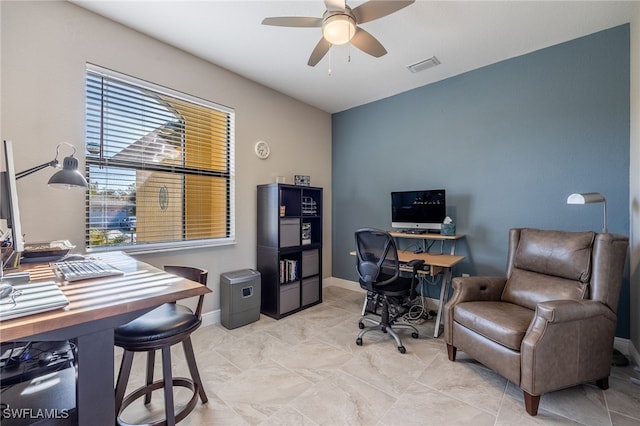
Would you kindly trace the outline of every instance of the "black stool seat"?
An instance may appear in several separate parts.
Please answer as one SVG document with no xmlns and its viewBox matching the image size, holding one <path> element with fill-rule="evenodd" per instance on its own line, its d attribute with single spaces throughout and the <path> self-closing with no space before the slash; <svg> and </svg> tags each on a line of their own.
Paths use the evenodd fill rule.
<svg viewBox="0 0 640 426">
<path fill-rule="evenodd" d="M 188 307 L 176 304 L 165 304 L 116 329 L 114 337 L 116 346 L 133 351 L 150 349 L 154 347 L 158 349 L 168 344 L 172 344 L 170 341 L 178 337 L 178 342 L 183 340 L 184 333 L 190 334 L 200 326 L 201 322 Z"/>
<path fill-rule="evenodd" d="M 146 425 L 167 425 L 172 426 L 186 417 L 194 408 L 199 397 L 204 404 L 208 401 L 198 370 L 190 336 L 201 324 L 201 313 L 204 297 L 200 295 L 195 313 L 187 307 L 174 303 L 167 303 L 117 328 L 114 333 L 114 344 L 124 350 L 115 391 L 116 413 L 118 424 L 128 425 L 121 417 L 121 413 L 133 402 L 143 396 L 145 405 L 151 401 L 152 392 L 160 389 L 164 389 L 165 418 Z M 147 352 L 146 384 L 125 397 L 126 390 L 135 352 Z M 182 343 L 191 378 L 173 377 L 171 366 L 171 345 Z M 206 285 L 208 272 L 199 268 L 179 266 L 165 266 L 166 271 Z M 186 388 L 192 391 L 191 398 L 177 413 L 174 408 L 173 391 L 174 386 Z M 163 380 L 153 381 L 156 350 L 161 350 Z"/>
</svg>

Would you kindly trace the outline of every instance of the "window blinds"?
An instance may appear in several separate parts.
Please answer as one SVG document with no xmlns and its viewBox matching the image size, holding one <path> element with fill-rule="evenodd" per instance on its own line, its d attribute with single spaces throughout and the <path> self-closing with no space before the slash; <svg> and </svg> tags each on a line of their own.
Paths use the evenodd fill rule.
<svg viewBox="0 0 640 426">
<path fill-rule="evenodd" d="M 86 172 L 89 184 L 86 203 L 87 249 L 131 247 L 142 250 L 230 243 L 234 240 L 233 206 L 234 180 L 234 113 L 231 109 L 94 66 L 88 66 L 86 76 Z"/>
</svg>

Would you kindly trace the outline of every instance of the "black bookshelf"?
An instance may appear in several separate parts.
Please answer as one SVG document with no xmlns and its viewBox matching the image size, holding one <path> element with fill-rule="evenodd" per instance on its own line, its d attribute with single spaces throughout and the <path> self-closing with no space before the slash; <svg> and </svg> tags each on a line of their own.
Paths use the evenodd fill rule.
<svg viewBox="0 0 640 426">
<path fill-rule="evenodd" d="M 323 189 L 318 187 L 290 185 L 276 183 L 257 186 L 257 267 L 261 274 L 261 312 L 266 315 L 278 319 L 322 302 L 322 205 Z"/>
</svg>

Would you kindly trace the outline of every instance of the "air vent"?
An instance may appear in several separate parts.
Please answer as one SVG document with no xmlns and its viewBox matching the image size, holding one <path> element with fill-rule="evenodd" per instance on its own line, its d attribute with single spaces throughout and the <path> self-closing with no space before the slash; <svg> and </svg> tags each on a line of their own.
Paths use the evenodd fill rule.
<svg viewBox="0 0 640 426">
<path fill-rule="evenodd" d="M 424 60 L 407 66 L 407 70 L 408 68 L 412 73 L 416 73 L 436 66 L 440 64 L 440 61 L 434 56 L 432 57 Z"/>
</svg>

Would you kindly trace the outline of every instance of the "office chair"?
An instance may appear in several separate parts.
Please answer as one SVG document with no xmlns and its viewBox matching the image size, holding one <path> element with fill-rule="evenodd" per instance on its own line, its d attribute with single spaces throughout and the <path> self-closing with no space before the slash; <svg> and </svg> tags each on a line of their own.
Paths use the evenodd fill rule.
<svg viewBox="0 0 640 426">
<path fill-rule="evenodd" d="M 201 314 L 204 296 L 200 295 L 195 313 L 187 307 L 174 303 L 167 303 L 115 329 L 115 345 L 122 348 L 124 352 L 115 390 L 116 416 L 119 424 L 127 424 L 120 419 L 120 414 L 134 401 L 144 395 L 144 404 L 150 403 L 152 391 L 164 388 L 165 410 L 165 418 L 148 425 L 173 425 L 183 419 L 194 409 L 198 395 L 204 404 L 208 401 L 198 370 L 190 336 L 201 325 Z M 146 384 L 124 397 L 135 352 L 147 352 Z M 171 367 L 171 346 L 182 342 L 191 378 L 173 378 Z M 180 266 L 165 266 L 165 271 L 206 285 L 208 272 L 199 268 Z M 176 414 L 174 409 L 173 386 L 188 388 L 193 393 L 187 404 Z M 163 379 L 153 382 L 155 355 L 156 350 L 162 350 L 162 361 Z"/>
<path fill-rule="evenodd" d="M 400 276 L 400 263 L 398 259 L 397 248 L 394 240 L 388 232 L 370 228 L 366 228 L 355 231 L 357 261 L 356 266 L 359 277 L 360 286 L 367 291 L 367 297 L 364 304 L 361 318 L 358 325 L 361 330 L 356 340 L 358 346 L 362 346 L 362 337 L 368 332 L 374 330 L 380 330 L 390 335 L 395 340 L 399 353 L 405 353 L 406 349 L 395 330 L 403 329 L 410 330 L 413 338 L 418 338 L 419 334 L 417 329 L 413 325 L 402 323 L 398 324 L 394 322 L 410 309 L 410 302 L 416 295 L 417 272 L 424 262 L 420 260 L 413 260 L 407 264 L 413 270 L 410 278 Z M 379 320 L 368 317 L 369 313 L 379 316 Z M 373 325 L 365 329 L 365 322 Z"/>
</svg>

